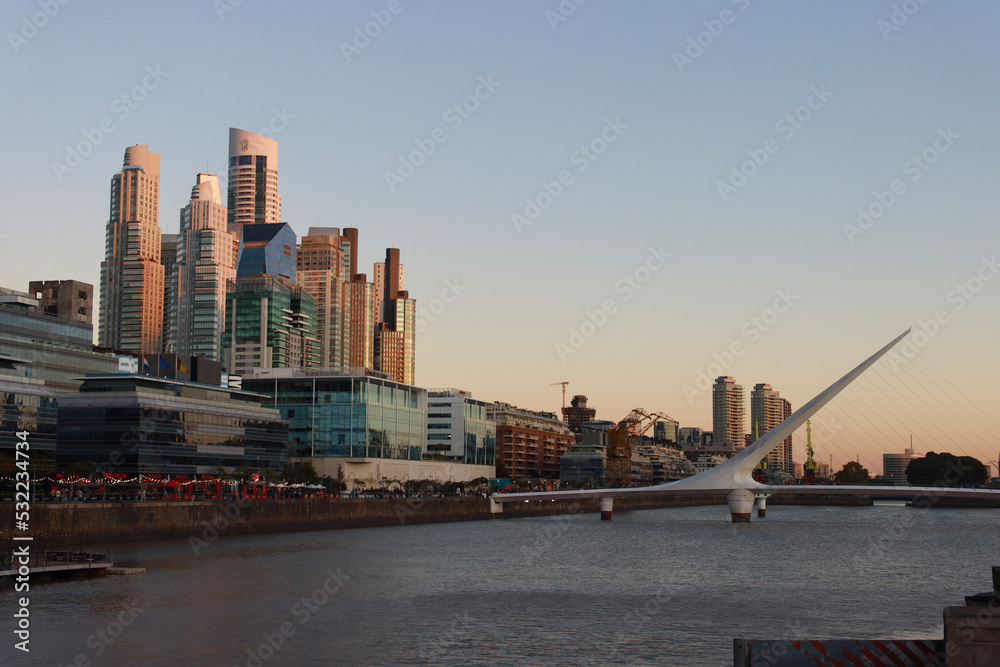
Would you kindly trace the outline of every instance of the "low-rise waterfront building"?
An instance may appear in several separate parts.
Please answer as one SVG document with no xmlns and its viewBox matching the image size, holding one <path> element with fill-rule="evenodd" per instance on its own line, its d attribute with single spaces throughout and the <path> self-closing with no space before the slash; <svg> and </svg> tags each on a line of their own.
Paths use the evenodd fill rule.
<svg viewBox="0 0 1000 667">
<path fill-rule="evenodd" d="M 252 471 L 283 469 L 287 462 L 288 427 L 278 411 L 265 404 L 266 396 L 204 384 L 136 375 L 103 375 L 84 377 L 78 393 L 61 395 L 59 400 L 57 463 L 65 466 L 83 460 L 92 462 L 102 469 L 133 475 L 138 473 L 182 475 L 213 474 L 220 467 L 228 469 L 244 466 Z"/>
<path fill-rule="evenodd" d="M 427 408 L 427 433 L 424 454 L 425 458 L 443 458 L 462 463 L 493 466 L 495 462 L 496 424 L 487 417 L 489 404 L 472 398 L 471 392 L 452 388 L 429 390 Z"/>
<path fill-rule="evenodd" d="M 457 461 L 428 461 L 423 458 L 426 430 L 427 390 L 379 376 L 364 368 L 318 369 L 263 369 L 243 378 L 243 389 L 270 396 L 268 405 L 277 409 L 289 424 L 289 454 L 292 459 L 311 461 L 318 474 L 335 478 L 342 476 L 349 488 L 356 488 L 362 480 L 367 488 L 383 488 L 423 479 L 459 482 L 482 477 L 492 477 L 495 471 L 492 465 L 465 464 Z"/>
<path fill-rule="evenodd" d="M 576 442 L 575 435 L 553 413 L 525 410 L 506 403 L 496 402 L 489 408 L 488 417 L 496 422 L 497 444 L 499 455 L 509 475 L 516 478 L 558 479 L 560 475 L 559 466 L 560 459 Z"/>
<path fill-rule="evenodd" d="M 27 433 L 26 439 L 29 445 L 30 459 L 38 460 L 34 454 L 43 452 L 50 457 L 55 456 L 58 407 L 58 399 L 56 393 L 45 386 L 42 380 L 24 376 L 25 370 L 31 367 L 28 362 L 5 355 L 0 355 L 0 427 L 0 451 L 14 459 L 16 443 L 23 441 L 18 437 L 17 432 Z"/>
</svg>

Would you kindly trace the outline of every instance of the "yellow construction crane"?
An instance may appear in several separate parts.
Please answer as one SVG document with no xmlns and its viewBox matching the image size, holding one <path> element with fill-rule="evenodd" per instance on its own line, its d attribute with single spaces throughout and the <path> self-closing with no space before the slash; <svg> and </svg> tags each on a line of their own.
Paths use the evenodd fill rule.
<svg viewBox="0 0 1000 667">
<path fill-rule="evenodd" d="M 609 487 L 628 487 L 631 482 L 631 463 L 633 443 L 643 436 L 655 423 L 661 420 L 676 422 L 674 419 L 662 413 L 650 413 L 641 408 L 635 408 L 613 428 L 608 431 L 608 442 L 606 454 L 606 469 Z"/>
<path fill-rule="evenodd" d="M 804 466 L 804 476 L 806 484 L 815 484 L 817 476 L 816 473 L 818 465 L 814 459 L 814 451 L 811 442 L 811 421 L 807 419 L 807 460 Z"/>
<path fill-rule="evenodd" d="M 564 410 L 566 407 L 566 386 L 570 383 L 567 381 L 552 383 L 549 386 L 562 385 L 562 406 Z"/>
</svg>

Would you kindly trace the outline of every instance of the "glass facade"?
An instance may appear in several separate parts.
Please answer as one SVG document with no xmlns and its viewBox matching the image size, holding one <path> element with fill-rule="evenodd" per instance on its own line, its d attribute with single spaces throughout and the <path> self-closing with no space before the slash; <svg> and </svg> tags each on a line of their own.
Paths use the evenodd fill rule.
<svg viewBox="0 0 1000 667">
<path fill-rule="evenodd" d="M 247 368 L 315 367 L 320 365 L 320 348 L 316 333 L 316 300 L 301 287 L 270 275 L 258 274 L 238 279 L 227 286 L 226 324 L 223 344 L 228 372 L 246 372 Z M 262 337 L 271 354 L 269 360 L 261 358 L 257 363 L 234 356 L 233 346 L 243 343 L 260 343 Z"/>
<path fill-rule="evenodd" d="M 15 432 L 28 431 L 27 439 L 31 451 L 55 454 L 58 407 L 56 395 L 43 386 L 17 380 L 17 378 L 0 377 L 0 414 L 2 421 L 0 428 L 0 450 L 14 458 L 15 444 L 20 441 Z"/>
<path fill-rule="evenodd" d="M 283 468 L 287 462 L 287 425 L 274 410 L 260 404 L 267 397 L 200 384 L 131 376 L 87 378 L 79 393 L 61 397 L 59 413 L 57 462 L 64 466 L 83 459 L 109 466 L 117 473 L 210 474 L 221 466 L 227 468 L 245 466 L 250 469 Z"/>
<path fill-rule="evenodd" d="M 116 357 L 109 353 L 100 353 L 93 351 L 93 327 L 88 324 L 46 314 L 17 306 L 0 305 L 0 355 L 6 355 L 29 363 L 22 373 L 27 377 L 43 380 L 48 388 L 57 391 L 75 391 L 80 385 L 80 381 L 71 379 L 88 374 L 103 374 L 116 372 L 118 367 Z"/>
<path fill-rule="evenodd" d="M 272 223 L 270 224 L 252 224 L 243 226 L 237 263 L 237 278 L 262 273 L 280 277 L 293 282 L 296 280 L 296 259 L 297 237 L 288 223 Z"/>
<path fill-rule="evenodd" d="M 476 401 L 465 401 L 464 409 L 465 452 L 463 462 L 467 464 L 494 465 L 495 460 L 496 426 L 494 422 L 487 418 L 487 404 Z"/>
<path fill-rule="evenodd" d="M 305 372 L 273 373 L 272 377 L 243 378 L 243 386 L 245 390 L 274 397 L 274 402 L 266 404 L 276 407 L 289 425 L 289 457 L 340 457 L 420 460 L 425 433 L 426 390 L 374 377 L 321 375 L 309 377 Z"/>
</svg>

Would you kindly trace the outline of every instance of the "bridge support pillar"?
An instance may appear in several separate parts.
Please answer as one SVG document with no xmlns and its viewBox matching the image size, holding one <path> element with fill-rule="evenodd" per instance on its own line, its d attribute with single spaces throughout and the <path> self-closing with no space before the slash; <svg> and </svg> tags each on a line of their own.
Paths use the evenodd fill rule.
<svg viewBox="0 0 1000 667">
<path fill-rule="evenodd" d="M 491 514 L 498 514 L 503 512 L 503 503 L 496 501 L 494 497 L 491 495 L 489 499 L 490 503 L 490 510 Z"/>
<path fill-rule="evenodd" d="M 758 518 L 766 518 L 766 501 L 770 494 L 762 494 L 756 496 L 757 512 Z"/>
<path fill-rule="evenodd" d="M 613 502 L 613 497 L 600 497 L 601 520 L 612 520 Z"/>
<path fill-rule="evenodd" d="M 751 491 L 747 489 L 737 489 L 728 494 L 727 498 L 729 507 L 731 514 L 732 522 L 750 522 L 752 511 L 755 499 L 755 494 Z"/>
</svg>

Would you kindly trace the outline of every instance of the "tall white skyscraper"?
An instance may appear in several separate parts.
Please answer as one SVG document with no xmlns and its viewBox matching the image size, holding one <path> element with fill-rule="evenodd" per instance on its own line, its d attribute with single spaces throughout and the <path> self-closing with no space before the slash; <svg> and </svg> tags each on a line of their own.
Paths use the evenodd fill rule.
<svg viewBox="0 0 1000 667">
<path fill-rule="evenodd" d="M 236 234 L 227 229 L 227 209 L 222 203 L 218 177 L 213 174 L 199 173 L 192 189 L 191 200 L 180 212 L 180 230 L 177 247 L 177 353 L 198 356 L 218 361 L 222 360 L 221 338 L 225 328 L 227 282 L 236 279 Z"/>
<path fill-rule="evenodd" d="M 281 223 L 281 197 L 277 190 L 278 166 L 278 142 L 265 136 L 231 127 L 229 137 L 228 208 L 227 222 L 233 224 Z"/>
</svg>

